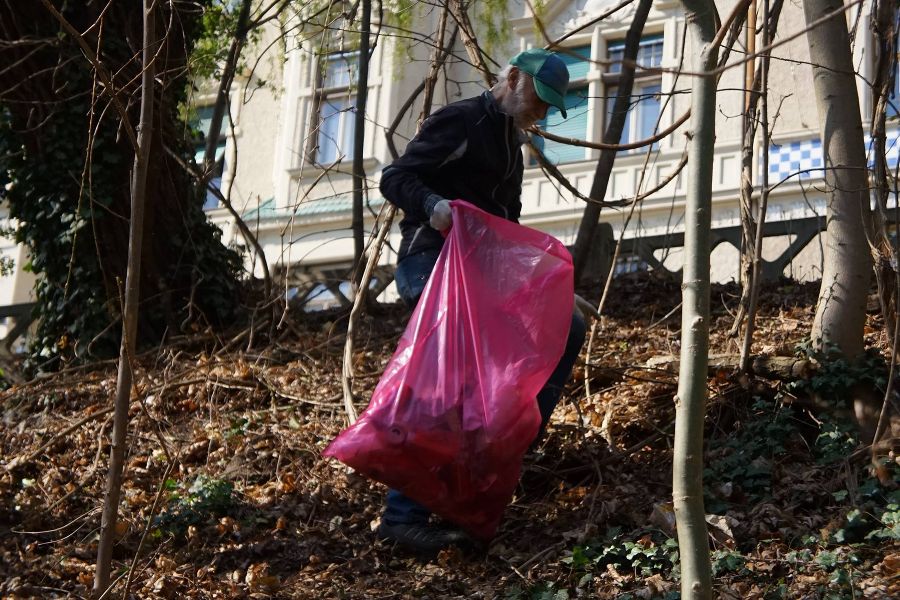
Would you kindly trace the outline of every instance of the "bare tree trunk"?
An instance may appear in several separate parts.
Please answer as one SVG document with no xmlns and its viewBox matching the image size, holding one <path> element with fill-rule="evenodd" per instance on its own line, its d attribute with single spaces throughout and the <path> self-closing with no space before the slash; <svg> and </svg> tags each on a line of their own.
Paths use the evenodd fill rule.
<svg viewBox="0 0 900 600">
<path fill-rule="evenodd" d="M 250 12 L 253 0 L 243 0 L 227 57 L 223 67 L 206 141 L 203 165 L 203 185 L 207 182 L 213 173 L 216 160 L 216 149 L 220 135 L 225 112 L 228 108 L 229 92 L 246 39 Z"/>
<path fill-rule="evenodd" d="M 744 113 L 742 123 L 742 144 L 740 194 L 740 211 L 742 228 L 739 279 L 742 289 L 742 294 L 733 326 L 729 333 L 730 336 L 737 336 L 744 318 L 749 301 L 754 243 L 755 219 L 757 203 L 754 196 L 753 173 L 754 152 L 756 128 L 756 98 L 757 94 L 754 56 L 755 52 L 757 9 L 756 0 L 752 0 L 748 11 L 746 33 L 746 45 L 749 61 L 744 65 L 745 73 L 745 94 Z"/>
<path fill-rule="evenodd" d="M 767 100 L 767 85 L 762 82 L 767 77 L 768 57 L 757 68 L 750 68 L 756 63 L 752 59 L 747 63 L 746 80 L 745 110 L 743 124 L 743 136 L 740 209 L 742 230 L 740 268 L 739 275 L 742 288 L 741 295 L 732 327 L 728 333 L 728 337 L 737 337 L 745 319 L 752 319 L 750 305 L 754 290 L 758 288 L 759 282 L 753 279 L 754 264 L 761 260 L 758 238 L 761 232 L 765 217 L 765 210 L 759 210 L 760 201 L 753 196 L 754 189 L 752 171 L 756 155 L 754 146 L 759 120 L 758 104 Z M 774 37 L 784 0 L 776 0 L 770 10 L 765 10 L 763 18 L 763 47 Z M 761 195 L 768 195 L 767 186 L 768 153 L 769 139 L 766 124 L 764 125 L 762 143 L 763 161 Z M 748 16 L 754 25 L 748 27 L 748 54 L 752 55 L 755 51 L 755 21 L 757 13 L 756 0 L 752 1 Z M 744 345 L 752 341 L 752 324 L 749 324 L 744 336 Z M 742 364 L 745 371 L 748 365 L 745 360 Z M 770 53 L 766 52 L 765 56 L 769 57 Z"/>
<path fill-rule="evenodd" d="M 619 144 L 631 101 L 637 54 L 646 19 L 652 4 L 652 0 L 640 0 L 630 27 L 627 33 L 623 55 L 622 72 L 610 119 L 604 135 L 603 142 L 609 144 Z M 601 212 L 601 205 L 589 202 L 585 207 L 573 248 L 574 270 L 575 281 L 579 283 L 590 253 Z M 589 198 L 604 199 L 617 153 L 615 149 L 603 149 L 598 161 Z"/>
<path fill-rule="evenodd" d="M 43 314 L 34 339 L 40 341 L 41 369 L 58 369 L 70 361 L 85 361 L 119 355 L 122 294 L 127 271 L 133 162 L 137 146 L 135 127 L 139 121 L 143 19 L 142 3 L 77 3 L 77 10 L 63 0 L 19 2 L 0 0 L 0 64 L 6 65 L 0 76 L 0 95 L 15 144 L 26 151 L 21 162 L 9 165 L 24 172 L 39 172 L 43 163 L 77 165 L 72 177 L 34 179 L 36 186 L 21 186 L 4 194 L 31 255 L 48 257 L 35 263 L 36 275 L 46 283 L 35 290 Z M 183 157 L 190 152 L 176 106 L 186 82 L 187 52 L 199 35 L 200 14 L 191 3 L 159 3 L 154 7 L 157 23 L 167 23 L 165 36 L 158 36 L 153 134 L 148 164 L 141 287 L 142 309 L 136 342 L 159 343 L 164 336 L 192 329 L 192 324 L 217 327 L 234 321 L 238 303 L 240 256 L 222 244 L 214 226 L 207 221 Z M 44 203 L 54 204 L 53 218 L 46 217 Z M 22 38 L 40 41 L 39 45 L 15 43 Z M 90 294 L 93 302 L 85 303 L 83 294 Z M 55 344 L 65 334 L 68 344 Z M 68 6 L 64 16 L 56 9 Z"/>
<path fill-rule="evenodd" d="M 769 181 L 768 176 L 769 160 L 768 147 L 770 142 L 768 112 L 768 79 L 770 63 L 770 52 L 766 51 L 763 56 L 760 67 L 759 87 L 762 93 L 757 101 L 760 105 L 760 125 L 762 129 L 763 160 L 761 176 L 761 190 L 759 202 L 749 204 L 755 212 L 755 230 L 748 242 L 752 242 L 752 250 L 747 253 L 751 260 L 750 276 L 742 291 L 742 300 L 747 299 L 746 315 L 747 321 L 742 346 L 740 367 L 743 372 L 748 372 L 750 367 L 750 354 L 754 330 L 758 296 L 760 285 L 762 257 L 763 227 L 765 223 L 769 193 Z M 762 46 L 767 47 L 771 38 L 768 23 L 770 15 L 769 0 L 764 0 L 764 20 Z M 753 140 L 751 136 L 750 147 L 752 155 Z M 745 224 L 744 234 L 748 230 Z"/>
<path fill-rule="evenodd" d="M 378 233 L 369 250 L 369 257 L 361 276 L 359 289 L 354 299 L 349 317 L 343 355 L 342 370 L 342 387 L 345 410 L 350 424 L 354 423 L 358 417 L 354 403 L 355 397 L 352 388 L 354 375 L 353 366 L 353 356 L 355 325 L 364 307 L 369 280 L 380 255 L 382 247 L 391 227 L 397 208 L 391 204 L 383 207 L 380 215 L 381 223 Z M 439 73 L 446 61 L 455 42 L 457 30 L 455 28 L 445 49 L 444 44 L 449 9 L 445 6 L 439 22 L 438 31 L 438 42 L 432 55 L 432 60 L 428 75 L 420 87 L 413 91 L 406 103 L 401 107 L 394 121 L 386 133 L 389 149 L 394 159 L 399 157 L 392 140 L 393 135 L 403 116 L 409 109 L 417 96 L 424 90 L 423 111 L 419 120 L 419 125 L 430 113 L 431 101 Z M 362 264 L 361 259 L 357 264 L 358 270 Z"/>
<path fill-rule="evenodd" d="M 431 110 L 437 79 L 444 62 L 443 57 L 445 56 L 444 45 L 444 41 L 449 13 L 449 8 L 446 4 L 442 10 L 438 25 L 436 45 L 432 53 L 431 63 L 425 81 L 423 102 L 421 111 L 417 121 L 417 129 L 420 128 L 425 119 L 431 114 Z M 455 29 L 451 37 L 451 48 L 456 35 Z"/>
<path fill-rule="evenodd" d="M 134 353 L 137 325 L 144 223 L 144 212 L 149 153 L 153 132 L 152 128 L 154 104 L 154 55 L 157 43 L 154 25 L 153 0 L 144 0 L 143 66 L 141 93 L 141 112 L 137 135 L 138 148 L 135 154 L 131 190 L 131 205 L 128 266 L 126 274 L 125 297 L 123 311 L 123 332 L 121 340 L 109 471 L 103 509 L 93 592 L 96 597 L 102 595 L 109 586 L 112 549 L 114 544 L 122 479 L 128 423 L 128 413 L 133 377 L 131 361 Z"/>
<path fill-rule="evenodd" d="M 369 67 L 370 59 L 371 0 L 362 0 L 362 17 L 360 37 L 360 68 L 357 86 L 355 116 L 353 170 L 352 225 L 354 244 L 354 283 L 358 284 L 362 277 L 365 246 L 363 223 L 363 193 L 365 185 L 365 174 L 363 170 L 363 156 L 365 136 L 365 113 L 367 101 Z"/>
<path fill-rule="evenodd" d="M 218 161 L 216 150 L 220 137 L 225 114 L 229 107 L 230 92 L 250 29 L 259 26 L 258 22 L 250 24 L 250 16 L 253 0 L 243 0 L 239 12 L 226 60 L 222 67 L 222 75 L 220 79 L 206 140 L 202 170 L 199 180 L 204 197 Z M 269 268 L 265 253 L 258 241 L 232 204 L 230 189 L 227 197 L 213 187 L 212 191 L 232 215 L 237 226 L 248 243 L 255 247 L 263 272 L 265 302 L 270 302 L 272 295 L 272 282 Z"/>
<path fill-rule="evenodd" d="M 711 574 L 703 498 L 703 429 L 707 391 L 707 367 L 709 344 L 710 244 L 712 172 L 714 155 L 716 78 L 711 76 L 694 76 L 692 88 L 692 136 L 689 149 L 685 223 L 681 357 L 676 405 L 676 418 L 673 463 L 673 498 L 681 562 L 681 597 L 686 600 L 711 598 Z M 691 70 L 700 73 L 712 70 L 717 64 L 717 48 L 712 42 L 716 33 L 715 8 L 711 0 L 683 0 L 693 56 Z"/>
<path fill-rule="evenodd" d="M 863 131 L 847 26 L 842 12 L 835 17 L 827 20 L 807 33 L 820 125 L 827 192 L 827 236 L 822 279 L 811 336 L 814 347 L 821 349 L 833 345 L 846 357 L 851 359 L 862 353 L 866 300 L 871 278 L 871 258 L 867 244 L 865 230 L 871 227 L 871 212 L 868 206 L 867 169 Z M 807 24 L 841 8 L 842 0 L 808 0 L 802 3 Z"/>
<path fill-rule="evenodd" d="M 875 80 L 873 86 L 872 140 L 873 138 L 875 205 L 873 239 L 869 240 L 875 264 L 875 273 L 881 307 L 888 339 L 894 341 L 897 324 L 898 298 L 898 280 L 893 265 L 897 265 L 897 253 L 891 242 L 888 227 L 889 222 L 887 205 L 890 192 L 889 175 L 886 153 L 886 109 L 894 83 L 895 71 L 897 2 L 880 2 L 874 6 L 873 28 L 876 34 L 876 46 L 878 50 Z"/>
<path fill-rule="evenodd" d="M 458 26 L 461 37 L 472 65 L 480 72 L 487 87 L 492 87 L 497 81 L 495 74 L 491 71 L 486 62 L 484 53 L 478 43 L 476 34 L 468 14 L 469 3 L 465 0 L 448 0 L 447 5 Z"/>
</svg>

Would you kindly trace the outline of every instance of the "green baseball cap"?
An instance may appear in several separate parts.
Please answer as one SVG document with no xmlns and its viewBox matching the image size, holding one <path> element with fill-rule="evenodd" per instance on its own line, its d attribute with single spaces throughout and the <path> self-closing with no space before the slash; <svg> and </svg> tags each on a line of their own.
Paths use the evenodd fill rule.
<svg viewBox="0 0 900 600">
<path fill-rule="evenodd" d="M 564 98 L 566 94 L 569 80 L 569 72 L 565 63 L 558 55 L 541 48 L 532 48 L 515 55 L 509 63 L 532 76 L 536 93 L 541 100 L 559 109 L 564 119 L 567 117 Z"/>
</svg>

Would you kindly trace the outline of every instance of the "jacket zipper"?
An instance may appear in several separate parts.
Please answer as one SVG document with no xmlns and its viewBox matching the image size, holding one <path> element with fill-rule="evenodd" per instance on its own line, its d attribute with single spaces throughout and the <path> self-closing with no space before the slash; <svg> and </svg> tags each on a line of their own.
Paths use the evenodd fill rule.
<svg viewBox="0 0 900 600">
<path fill-rule="evenodd" d="M 515 166 L 513 161 L 509 142 L 510 140 L 510 123 L 511 119 L 507 116 L 504 116 L 504 140 L 507 158 L 507 166 L 504 177 L 500 184 L 496 185 L 492 191 L 492 200 L 503 209 L 505 219 L 509 216 L 507 207 L 496 200 L 496 192 L 500 185 L 508 180 L 511 176 Z"/>
</svg>

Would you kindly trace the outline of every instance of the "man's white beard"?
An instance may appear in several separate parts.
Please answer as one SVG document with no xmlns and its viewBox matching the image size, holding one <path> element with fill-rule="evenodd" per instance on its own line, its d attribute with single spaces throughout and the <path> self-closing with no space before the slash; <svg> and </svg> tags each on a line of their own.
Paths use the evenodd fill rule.
<svg viewBox="0 0 900 600">
<path fill-rule="evenodd" d="M 523 113 L 526 102 L 524 96 L 524 86 L 526 82 L 524 78 L 520 78 L 517 83 L 510 98 L 510 107 L 509 111 L 514 121 L 516 127 L 523 130 L 531 126 L 535 122 L 531 120 L 527 120 Z"/>
</svg>

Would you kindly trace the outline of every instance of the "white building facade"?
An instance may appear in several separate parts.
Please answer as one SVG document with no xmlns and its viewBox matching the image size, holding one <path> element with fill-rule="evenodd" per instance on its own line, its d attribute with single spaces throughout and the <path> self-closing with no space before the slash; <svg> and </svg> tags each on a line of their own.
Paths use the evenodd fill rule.
<svg viewBox="0 0 900 600">
<path fill-rule="evenodd" d="M 336 3 L 327 33 L 271 26 L 257 43 L 258 55 L 231 88 L 230 124 L 223 133 L 221 189 L 258 239 L 271 273 L 288 279 L 287 287 L 314 296 L 323 290 L 320 278 L 339 282 L 352 262 L 351 206 L 354 121 L 360 56 L 352 37 L 342 33 L 341 5 Z M 822 236 L 808 234 L 810 223 L 825 216 L 822 152 L 807 41 L 802 35 L 772 50 L 769 101 L 771 143 L 755 145 L 754 178 L 758 194 L 764 155 L 768 157 L 768 184 L 773 187 L 765 220 L 779 224 L 781 235 L 765 238 L 762 258 L 774 261 L 789 248 L 794 258 L 778 267 L 782 274 L 800 279 L 816 279 L 821 275 Z M 395 144 L 401 152 L 414 133 L 423 107 L 420 95 L 398 121 L 402 106 L 427 75 L 440 8 L 415 4 L 411 27 L 373 24 L 364 149 L 366 233 L 371 234 L 384 201 L 377 188 L 381 169 L 392 161 L 385 133 L 396 123 Z M 543 126 L 558 135 L 596 141 L 602 138 L 620 74 L 624 39 L 634 13 L 633 3 L 595 23 L 595 19 L 620 3 L 615 0 L 550 0 L 539 13 L 549 38 L 562 41 L 570 71 L 569 116 L 564 122 L 553 108 Z M 648 267 L 680 270 L 686 179 L 676 172 L 688 145 L 689 121 L 654 145 L 618 153 L 605 199 L 633 199 L 670 181 L 631 208 L 604 209 L 600 220 L 610 224 L 617 239 L 655 241 L 642 255 L 621 256 L 619 270 Z M 647 138 L 675 123 L 690 107 L 690 50 L 681 3 L 670 0 L 655 1 L 644 29 L 632 98 L 623 143 Z M 745 41 L 741 35 L 718 85 L 713 190 L 713 227 L 725 241 L 712 250 L 713 281 L 737 279 L 739 255 L 734 235 L 739 226 Z M 568 244 L 573 244 L 585 204 L 547 175 L 525 147 L 522 224 L 548 232 Z M 500 65 L 521 49 L 546 45 L 527 1 L 509 0 L 507 15 L 490 16 L 508 25 L 508 38 L 489 52 Z M 486 89 L 483 79 L 470 64 L 459 39 L 435 89 L 434 107 L 477 94 Z M 589 195 L 600 150 L 535 140 L 544 153 L 582 194 Z M 846 13 L 853 32 L 863 123 L 868 132 L 874 59 L 867 6 Z M 236 226 L 230 211 L 211 201 L 208 216 L 224 230 L 224 241 L 245 247 L 248 266 L 259 276 L 262 263 Z M 805 28 L 800 4 L 785 3 L 775 43 Z M 888 124 L 889 164 L 897 165 L 897 126 Z M 400 238 L 396 226 L 380 262 L 391 265 Z M 719 4 L 719 15 L 728 15 L 734 2 Z M 26 298 L 19 284 L 12 283 L 17 295 L 10 303 Z M 0 249 L 6 253 L 22 252 L 13 246 Z M 279 41 L 283 29 L 294 31 Z"/>
</svg>

